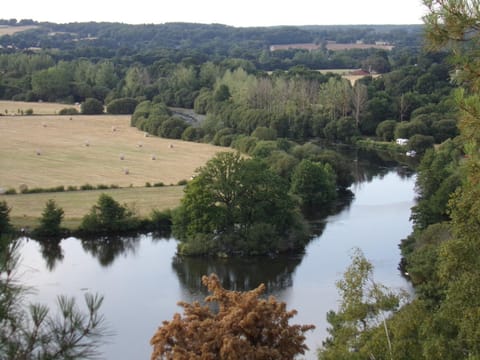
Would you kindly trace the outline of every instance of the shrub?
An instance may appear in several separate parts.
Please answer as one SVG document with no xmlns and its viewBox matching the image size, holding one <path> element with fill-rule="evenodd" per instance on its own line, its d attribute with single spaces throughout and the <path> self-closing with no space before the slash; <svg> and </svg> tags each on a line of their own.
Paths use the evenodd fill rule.
<svg viewBox="0 0 480 360">
<path fill-rule="evenodd" d="M 259 140 L 275 140 L 277 137 L 277 133 L 275 129 L 264 127 L 257 127 L 253 132 L 251 136 L 256 138 Z"/>
<path fill-rule="evenodd" d="M 87 183 L 87 184 L 82 185 L 80 186 L 80 190 L 86 191 L 91 190 L 95 190 L 95 186 L 92 185 Z"/>
<path fill-rule="evenodd" d="M 162 187 L 166 185 L 162 182 L 156 182 L 158 183 L 154 183 L 153 186 L 156 187 Z"/>
<path fill-rule="evenodd" d="M 424 153 L 426 150 L 434 145 L 434 138 L 431 136 L 427 136 L 418 134 L 413 136 L 409 139 L 408 145 L 407 145 L 409 150 L 414 150 L 419 153 Z"/>
<path fill-rule="evenodd" d="M 59 111 L 59 115 L 75 115 L 79 114 L 78 110 L 77 109 L 73 107 L 68 107 L 70 108 L 63 108 Z"/>
<path fill-rule="evenodd" d="M 98 100 L 94 98 L 87 98 L 81 105 L 81 113 L 87 115 L 103 114 L 104 108 L 103 103 Z"/>
<path fill-rule="evenodd" d="M 26 109 L 24 113 L 26 115 L 33 115 L 34 112 L 32 108 L 28 108 L 30 109 Z"/>
<path fill-rule="evenodd" d="M 138 100 L 131 98 L 119 98 L 121 99 L 116 99 L 110 102 L 107 106 L 107 113 L 112 114 L 133 114 L 138 104 Z"/>
<path fill-rule="evenodd" d="M 10 188 L 5 191 L 5 195 L 13 195 L 17 194 L 17 193 L 16 189 L 12 188 Z"/>
<path fill-rule="evenodd" d="M 188 181 L 185 179 L 181 179 L 183 180 L 178 181 L 177 185 L 182 186 L 187 185 Z"/>
<path fill-rule="evenodd" d="M 150 226 L 151 230 L 161 232 L 159 233 L 165 234 L 170 233 L 172 225 L 172 212 L 168 209 L 163 211 L 157 210 L 159 209 L 155 209 L 151 212 L 150 219 Z"/>
<path fill-rule="evenodd" d="M 395 129 L 397 122 L 394 120 L 385 120 L 378 124 L 377 128 L 376 129 L 376 135 L 381 139 L 384 141 L 391 141 L 394 139 L 394 135 Z"/>
</svg>

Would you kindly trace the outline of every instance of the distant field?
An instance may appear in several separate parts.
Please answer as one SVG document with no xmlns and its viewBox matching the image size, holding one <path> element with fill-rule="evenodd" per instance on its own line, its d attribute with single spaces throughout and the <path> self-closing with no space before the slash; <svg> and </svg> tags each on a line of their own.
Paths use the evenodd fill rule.
<svg viewBox="0 0 480 360">
<path fill-rule="evenodd" d="M 210 145 L 164 139 L 156 137 L 144 137 L 144 133 L 129 125 L 130 116 L 118 116 L 103 115 L 99 116 L 30 116 L 0 117 L 0 189 L 14 188 L 18 190 L 22 183 L 29 188 L 80 185 L 87 183 L 94 185 L 103 184 L 109 185 L 115 184 L 121 187 L 136 186 L 145 186 L 145 182 L 156 183 L 174 184 L 183 179 L 190 179 L 196 169 L 202 165 L 216 153 L 226 149 Z"/>
<path fill-rule="evenodd" d="M 11 35 L 15 33 L 24 31 L 37 28 L 39 26 L 32 25 L 28 25 L 30 26 L 0 26 L 0 36 L 7 35 Z"/>
<path fill-rule="evenodd" d="M 32 109 L 34 115 L 53 115 L 57 114 L 61 109 L 73 107 L 80 111 L 80 105 L 63 104 L 55 103 L 33 102 L 2 101 L 0 99 L 0 114 L 3 115 L 15 116 L 20 115 L 22 110 L 25 111 L 28 109 Z"/>
<path fill-rule="evenodd" d="M 19 227 L 34 226 L 37 224 L 46 203 L 49 199 L 53 199 L 65 212 L 65 217 L 66 221 L 64 226 L 75 228 L 80 223 L 80 219 L 85 215 L 96 202 L 101 193 L 105 193 L 111 196 L 117 201 L 123 204 L 127 204 L 134 209 L 139 216 L 148 216 L 153 208 L 161 210 L 172 209 L 179 205 L 183 192 L 183 186 L 166 186 L 164 187 L 138 188 L 132 188 L 86 191 L 82 191 L 51 193 L 8 195 L 0 195 L 0 201 L 6 201 L 9 207 L 12 209 L 10 214 L 13 224 Z"/>
</svg>

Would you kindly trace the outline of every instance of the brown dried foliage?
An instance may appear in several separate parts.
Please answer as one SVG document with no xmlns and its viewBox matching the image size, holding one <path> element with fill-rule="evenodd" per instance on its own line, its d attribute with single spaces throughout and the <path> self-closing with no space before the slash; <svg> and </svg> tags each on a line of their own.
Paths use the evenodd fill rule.
<svg viewBox="0 0 480 360">
<path fill-rule="evenodd" d="M 204 276 L 202 281 L 212 295 L 205 297 L 206 305 L 201 305 L 198 301 L 191 304 L 180 301 L 179 305 L 184 308 L 184 317 L 177 313 L 171 321 L 164 321 L 162 326 L 155 333 L 150 342 L 153 347 L 152 360 L 166 359 L 187 360 L 206 360 L 223 359 L 227 360 L 254 359 L 293 359 L 298 354 L 302 354 L 309 348 L 304 344 L 305 338 L 304 333 L 314 328 L 314 325 L 289 325 L 289 321 L 297 312 L 293 310 L 287 312 L 285 303 L 279 302 L 272 296 L 265 300 L 260 297 L 265 290 L 265 285 L 261 285 L 256 289 L 246 292 L 227 291 L 222 287 L 217 276 L 213 274 L 208 277 Z M 207 304 L 215 304 L 218 310 L 214 311 Z"/>
</svg>

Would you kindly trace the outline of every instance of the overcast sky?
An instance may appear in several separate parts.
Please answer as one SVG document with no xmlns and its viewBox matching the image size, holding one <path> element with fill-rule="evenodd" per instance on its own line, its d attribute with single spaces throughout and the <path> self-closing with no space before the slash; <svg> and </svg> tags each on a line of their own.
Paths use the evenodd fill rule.
<svg viewBox="0 0 480 360">
<path fill-rule="evenodd" d="M 134 24 L 176 22 L 217 23 L 241 27 L 250 26 L 297 25 L 365 24 L 420 24 L 424 9 L 421 0 L 295 0 L 287 1 L 243 0 L 239 1 L 225 0 L 137 0 L 133 1 L 93 0 L 72 1 L 66 0 L 11 0 L 2 2 L 0 18 L 30 19 L 60 23 L 94 21 L 120 22 Z"/>
</svg>

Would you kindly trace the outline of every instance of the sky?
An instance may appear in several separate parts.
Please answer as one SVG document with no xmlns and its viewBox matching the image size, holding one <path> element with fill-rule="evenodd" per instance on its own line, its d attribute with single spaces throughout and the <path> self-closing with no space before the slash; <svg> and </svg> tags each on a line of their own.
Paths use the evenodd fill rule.
<svg viewBox="0 0 480 360">
<path fill-rule="evenodd" d="M 133 24 L 159 24 L 169 22 L 189 22 L 209 24 L 214 23 L 240 27 L 288 25 L 403 24 L 420 24 L 425 10 L 421 0 L 306 0 L 278 1 L 246 0 L 239 1 L 223 0 L 139 0 L 132 1 L 94 0 L 71 1 L 66 0 L 16 0 L 2 2 L 0 18 L 7 19 L 29 19 L 59 23 L 94 21 L 119 22 Z"/>
</svg>

